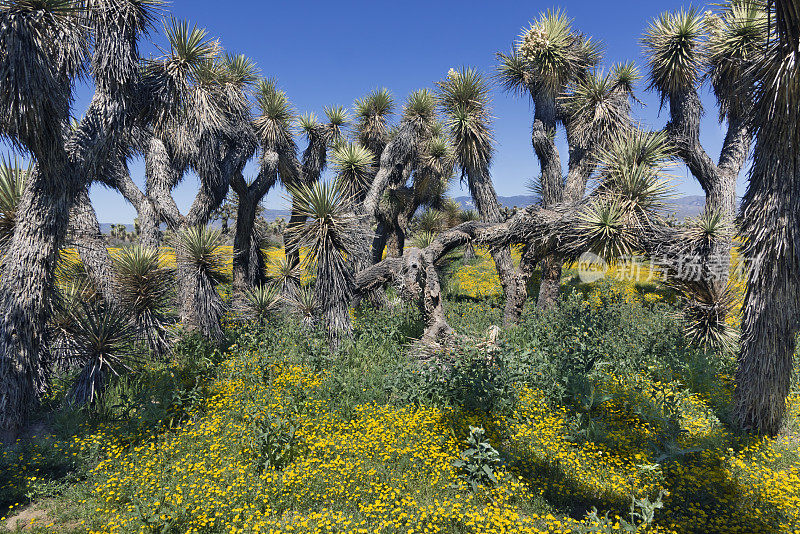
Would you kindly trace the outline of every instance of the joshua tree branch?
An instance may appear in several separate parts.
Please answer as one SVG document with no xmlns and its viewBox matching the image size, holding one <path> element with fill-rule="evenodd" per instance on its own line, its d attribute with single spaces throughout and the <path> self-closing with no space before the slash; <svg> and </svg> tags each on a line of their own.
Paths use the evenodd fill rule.
<svg viewBox="0 0 800 534">
<path fill-rule="evenodd" d="M 699 136 L 700 119 L 703 112 L 701 102 L 695 89 L 670 96 L 670 120 L 665 129 L 679 156 L 690 170 L 706 193 L 712 190 L 717 173 L 717 169 L 713 162 L 701 145 Z"/>
</svg>

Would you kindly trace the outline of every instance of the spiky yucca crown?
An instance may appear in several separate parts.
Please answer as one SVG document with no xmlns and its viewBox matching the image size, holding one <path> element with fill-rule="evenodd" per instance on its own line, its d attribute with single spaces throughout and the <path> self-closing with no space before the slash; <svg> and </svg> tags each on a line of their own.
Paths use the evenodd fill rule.
<svg viewBox="0 0 800 534">
<path fill-rule="evenodd" d="M 332 167 L 336 174 L 337 178 L 348 191 L 348 196 L 356 197 L 364 188 L 369 186 L 370 180 L 373 174 L 375 159 L 370 151 L 358 143 L 342 143 L 334 149 L 332 156 Z"/>
<path fill-rule="evenodd" d="M 707 51 L 708 76 L 719 104 L 719 117 L 721 122 L 730 112 L 741 117 L 747 110 L 741 106 L 749 103 L 745 89 L 745 82 L 756 61 L 760 58 L 767 45 L 768 19 L 763 3 L 753 0 L 733 0 L 718 14 L 707 13 L 705 21 L 708 36 Z"/>
<path fill-rule="evenodd" d="M 651 22 L 644 35 L 642 42 L 650 71 L 650 89 L 654 89 L 660 93 L 663 99 L 671 95 L 694 89 L 698 83 L 706 57 L 705 43 L 706 39 L 704 17 L 696 8 L 686 10 L 682 9 L 677 12 L 665 12 Z"/>
<path fill-rule="evenodd" d="M 255 97 L 259 112 L 258 116 L 254 120 L 255 129 L 262 146 L 275 149 L 280 148 L 294 148 L 294 140 L 291 129 L 291 125 L 295 119 L 295 112 L 284 91 L 278 89 L 275 80 L 269 79 L 260 81 L 256 86 Z"/>
<path fill-rule="evenodd" d="M 437 94 L 439 105 L 442 109 L 452 145 L 456 163 L 462 170 L 488 168 L 494 151 L 494 138 L 491 125 L 492 121 L 490 106 L 490 88 L 487 79 L 475 69 L 470 67 L 463 67 L 457 70 L 451 69 L 446 77 L 437 83 Z"/>
<path fill-rule="evenodd" d="M 528 81 L 534 86 L 536 91 L 542 91 L 553 96 L 557 95 L 572 81 L 596 65 L 600 58 L 601 46 L 596 42 L 574 31 L 572 27 L 572 20 L 560 11 L 549 11 L 544 13 L 521 34 L 517 44 L 518 57 L 524 59 L 524 64 L 517 64 L 516 69 L 523 68 L 529 71 Z"/>
<path fill-rule="evenodd" d="M 636 129 L 621 134 L 610 143 L 599 151 L 599 181 L 591 200 L 581 212 L 578 228 L 581 233 L 581 247 L 609 259 L 629 255 L 640 248 L 641 229 L 648 225 L 654 217 L 658 219 L 667 201 L 672 195 L 672 188 L 663 171 L 673 155 L 672 149 L 664 132 L 648 132 Z"/>
<path fill-rule="evenodd" d="M 176 234 L 177 252 L 191 265 L 195 272 L 205 276 L 213 283 L 223 283 L 228 280 L 227 269 L 230 254 L 222 245 L 221 231 L 204 226 L 187 227 Z"/>
</svg>

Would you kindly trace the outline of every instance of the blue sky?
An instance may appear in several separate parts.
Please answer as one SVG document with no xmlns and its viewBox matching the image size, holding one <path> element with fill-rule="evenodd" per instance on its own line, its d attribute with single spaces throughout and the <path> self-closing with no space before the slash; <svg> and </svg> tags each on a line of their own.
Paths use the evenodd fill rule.
<svg viewBox="0 0 800 534">
<path fill-rule="evenodd" d="M 447 1 L 364 2 L 348 1 L 267 2 L 235 0 L 177 0 L 166 8 L 175 15 L 207 28 L 210 34 L 220 38 L 224 49 L 252 57 L 264 76 L 275 77 L 299 112 L 312 111 L 320 115 L 325 104 L 351 106 L 354 99 L 377 87 L 386 86 L 400 103 L 414 88 L 431 87 L 453 67 L 470 65 L 492 74 L 497 51 L 507 50 L 522 29 L 543 10 L 560 7 L 573 19 L 575 28 L 605 43 L 605 65 L 633 59 L 645 73 L 639 39 L 649 20 L 663 11 L 690 5 L 679 1 L 634 1 L 560 0 L 556 3 L 503 1 L 481 2 Z M 526 194 L 526 182 L 539 173 L 538 164 L 530 146 L 531 105 L 527 100 L 508 95 L 496 88 L 493 93 L 497 151 L 492 169 L 495 186 L 500 195 Z M 116 192 L 93 186 L 92 197 L 100 222 L 131 222 L 136 213 Z M 707 111 L 702 127 L 702 141 L 713 160 L 717 158 L 725 132 L 717 122 L 713 96 L 704 87 L 703 98 Z M 642 84 L 637 94 L 645 105 L 635 107 L 636 118 L 652 128 L 661 128 L 668 118 L 664 110 L 659 115 L 659 99 Z M 197 178 L 189 175 L 175 192 L 178 205 L 186 210 L 196 192 Z M 673 169 L 680 194 L 702 194 L 700 188 L 684 168 Z M 281 208 L 286 205 L 283 190 L 273 190 L 266 199 L 266 207 Z M 75 111 L 79 116 L 89 99 L 89 88 L 79 88 Z M 130 168 L 136 182 L 143 184 L 142 162 L 133 161 Z M 153 33 L 152 40 L 163 43 L 160 33 Z M 462 195 L 457 184 L 451 194 Z M 567 148 L 561 143 L 562 156 Z"/>
</svg>

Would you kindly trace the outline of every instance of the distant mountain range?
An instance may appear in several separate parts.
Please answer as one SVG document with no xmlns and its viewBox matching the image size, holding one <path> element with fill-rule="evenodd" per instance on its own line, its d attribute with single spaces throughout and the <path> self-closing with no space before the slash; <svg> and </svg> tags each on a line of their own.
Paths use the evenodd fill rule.
<svg viewBox="0 0 800 534">
<path fill-rule="evenodd" d="M 672 200 L 669 211 L 674 214 L 677 219 L 683 219 L 689 217 L 695 217 L 701 212 L 705 204 L 705 196 L 686 196 L 678 198 Z M 497 198 L 503 207 L 525 207 L 531 204 L 535 201 L 535 197 L 524 195 L 518 195 L 514 196 L 501 196 Z M 278 218 L 282 218 L 288 222 L 290 215 L 290 210 L 270 209 L 265 209 L 263 213 L 265 218 L 269 221 L 273 221 Z M 461 196 L 454 199 L 463 209 L 474 209 L 474 204 L 471 198 L 466 196 Z M 109 234 L 111 227 L 111 223 L 100 223 L 101 233 Z M 126 224 L 128 232 L 133 232 L 134 228 L 133 224 Z M 219 226 L 219 222 L 215 222 L 213 226 Z"/>
<path fill-rule="evenodd" d="M 674 214 L 676 219 L 680 220 L 689 217 L 694 217 L 700 214 L 704 207 L 705 203 L 705 196 L 687 196 L 674 199 L 671 201 L 667 212 Z M 498 197 L 501 206 L 510 208 L 517 207 L 527 207 L 536 201 L 536 197 L 524 195 L 518 195 L 514 196 L 502 196 Z M 471 197 L 461 196 L 454 199 L 463 209 L 476 209 Z"/>
</svg>

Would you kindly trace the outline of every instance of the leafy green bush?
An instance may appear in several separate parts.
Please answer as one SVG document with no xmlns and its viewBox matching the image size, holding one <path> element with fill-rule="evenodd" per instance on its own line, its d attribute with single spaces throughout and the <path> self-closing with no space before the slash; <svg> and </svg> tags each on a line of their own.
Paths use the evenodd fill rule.
<svg viewBox="0 0 800 534">
<path fill-rule="evenodd" d="M 488 351 L 484 348 L 467 346 L 462 348 L 450 348 L 436 353 L 432 359 L 421 363 L 411 362 L 396 369 L 389 380 L 389 388 L 393 399 L 398 402 L 405 403 L 427 404 L 456 407 L 470 413 L 505 413 L 513 406 L 515 391 L 511 376 L 508 372 L 505 360 L 495 351 Z"/>
<path fill-rule="evenodd" d="M 453 465 L 460 471 L 459 478 L 467 483 L 473 492 L 477 492 L 479 486 L 486 486 L 499 483 L 494 470 L 501 462 L 500 455 L 488 442 L 484 441 L 485 433 L 484 428 L 470 426 L 470 432 L 467 442 L 468 448 L 460 454 L 461 458 L 454 461 Z"/>
</svg>

